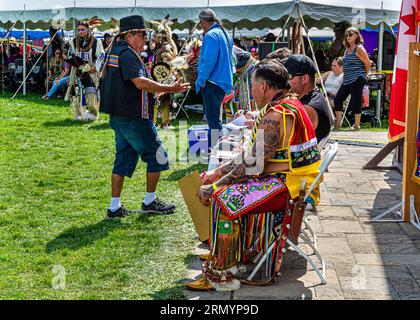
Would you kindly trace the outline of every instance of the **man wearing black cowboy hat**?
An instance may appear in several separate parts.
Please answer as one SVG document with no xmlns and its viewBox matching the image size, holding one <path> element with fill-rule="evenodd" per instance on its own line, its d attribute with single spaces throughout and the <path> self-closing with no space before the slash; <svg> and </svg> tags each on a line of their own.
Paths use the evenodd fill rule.
<svg viewBox="0 0 420 320">
<path fill-rule="evenodd" d="M 158 199 L 155 194 L 161 171 L 168 170 L 168 160 L 166 152 L 157 133 L 157 129 L 153 123 L 148 97 L 148 92 L 163 92 L 176 93 L 185 91 L 189 88 L 189 84 L 178 82 L 171 85 L 164 85 L 149 79 L 146 68 L 139 55 L 147 40 L 147 31 L 142 16 L 135 15 L 122 18 L 120 22 L 120 33 L 106 59 L 101 86 L 101 111 L 110 114 L 110 125 L 115 132 L 116 154 L 112 176 L 112 189 L 111 204 L 107 214 L 109 218 L 126 216 L 128 212 L 120 203 L 120 197 L 125 177 L 132 177 L 138 161 L 139 157 L 147 164 L 147 190 L 146 197 L 142 205 L 142 213 L 170 213 L 174 211 L 175 205 L 166 203 Z"/>
</svg>

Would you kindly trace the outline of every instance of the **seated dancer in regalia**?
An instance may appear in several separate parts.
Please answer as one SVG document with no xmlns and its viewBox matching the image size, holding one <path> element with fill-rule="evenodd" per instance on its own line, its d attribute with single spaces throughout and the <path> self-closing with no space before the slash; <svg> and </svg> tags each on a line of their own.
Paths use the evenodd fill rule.
<svg viewBox="0 0 420 320">
<path fill-rule="evenodd" d="M 319 171 L 320 157 L 317 147 L 317 141 L 311 121 L 302 104 L 295 98 L 289 94 L 288 74 L 285 68 L 278 62 L 273 60 L 259 62 L 255 67 L 252 86 L 252 93 L 260 113 L 255 121 L 250 142 L 243 157 L 243 161 L 233 161 L 223 164 L 214 170 L 206 173 L 202 178 L 203 184 L 198 193 L 201 203 L 210 206 L 210 253 L 203 267 L 203 277 L 186 285 L 191 290 L 213 290 L 226 291 L 235 290 L 240 287 L 240 270 L 265 247 L 263 234 L 265 213 L 271 213 L 270 220 L 274 233 L 280 231 L 287 237 L 285 226 L 290 226 L 285 213 L 289 198 L 295 200 L 299 197 L 300 182 L 304 177 L 309 185 L 314 181 Z M 281 241 L 273 252 L 269 261 L 270 271 L 269 284 L 278 273 L 285 249 L 285 241 Z M 316 204 L 319 200 L 319 195 L 317 190 L 311 196 Z M 262 135 L 264 142 L 259 142 Z"/>
</svg>

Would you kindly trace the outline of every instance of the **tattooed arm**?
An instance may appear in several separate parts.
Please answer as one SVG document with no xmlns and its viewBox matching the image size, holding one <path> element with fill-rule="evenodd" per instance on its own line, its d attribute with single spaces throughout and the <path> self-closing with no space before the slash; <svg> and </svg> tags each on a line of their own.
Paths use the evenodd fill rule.
<svg viewBox="0 0 420 320">
<path fill-rule="evenodd" d="M 257 168 L 258 172 L 252 175 L 262 174 L 264 168 L 260 168 L 258 164 L 257 156 L 262 150 L 264 154 L 263 159 L 264 167 L 269 159 L 271 159 L 274 153 L 280 146 L 280 142 L 283 136 L 282 118 L 280 113 L 273 111 L 269 111 L 260 122 L 258 129 L 263 130 L 264 142 L 264 147 L 261 151 L 256 149 L 257 142 L 254 145 L 251 155 L 245 157 L 244 161 L 240 163 L 232 161 L 218 168 L 222 175 L 220 179 L 215 182 L 216 186 L 219 187 L 229 184 L 239 182 L 247 178 L 247 169 Z M 211 196 L 214 191 L 213 185 L 205 185 L 200 188 L 199 195 L 200 199 L 204 204 L 208 204 Z"/>
</svg>

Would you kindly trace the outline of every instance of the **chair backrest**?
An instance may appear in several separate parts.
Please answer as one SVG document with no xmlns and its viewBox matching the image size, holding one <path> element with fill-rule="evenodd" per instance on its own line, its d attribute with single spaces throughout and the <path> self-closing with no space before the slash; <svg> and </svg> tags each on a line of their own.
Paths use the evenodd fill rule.
<svg viewBox="0 0 420 320">
<path fill-rule="evenodd" d="M 309 188 L 305 196 L 305 200 L 306 202 L 309 196 L 317 185 L 319 181 L 322 177 L 329 165 L 335 157 L 338 151 L 338 144 L 339 143 L 335 142 L 333 144 L 329 144 L 329 149 L 324 155 L 322 158 L 321 163 L 319 167 L 319 173 L 314 181 Z"/>
</svg>

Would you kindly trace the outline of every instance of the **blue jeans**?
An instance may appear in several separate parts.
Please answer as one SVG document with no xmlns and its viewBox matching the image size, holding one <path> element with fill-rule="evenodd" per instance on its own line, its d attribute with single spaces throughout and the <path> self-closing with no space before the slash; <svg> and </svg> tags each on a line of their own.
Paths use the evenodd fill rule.
<svg viewBox="0 0 420 320">
<path fill-rule="evenodd" d="M 152 120 L 138 119 L 133 119 L 123 116 L 116 116 L 110 115 L 110 126 L 115 132 L 116 154 L 113 171 L 113 173 L 122 176 L 132 177 L 140 156 L 143 162 L 147 163 L 147 172 L 160 172 L 169 169 L 168 156 L 166 151 L 162 144 L 156 128 Z"/>
<path fill-rule="evenodd" d="M 222 129 L 222 123 L 220 119 L 220 107 L 223 101 L 225 94 L 224 90 L 218 86 L 212 83 L 207 81 L 204 87 L 200 89 L 203 101 L 203 105 L 204 111 L 208 124 L 210 130 L 215 129 L 219 130 L 219 133 Z M 211 146 L 212 146 L 218 141 L 211 141 Z"/>
<path fill-rule="evenodd" d="M 70 76 L 65 76 L 60 80 L 58 84 L 54 81 L 53 80 L 53 85 L 49 91 L 47 95 L 50 99 L 51 98 L 59 87 L 63 87 L 67 84 L 66 83 L 70 78 Z"/>
</svg>

